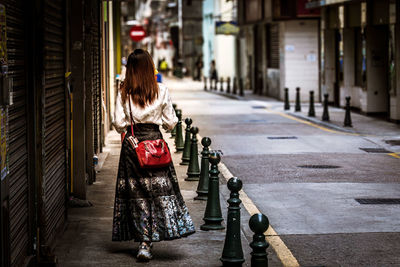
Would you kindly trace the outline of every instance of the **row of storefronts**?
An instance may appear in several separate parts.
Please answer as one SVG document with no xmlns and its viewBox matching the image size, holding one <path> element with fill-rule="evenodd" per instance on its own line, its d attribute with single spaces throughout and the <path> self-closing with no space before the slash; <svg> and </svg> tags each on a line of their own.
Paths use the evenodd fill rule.
<svg viewBox="0 0 400 267">
<path fill-rule="evenodd" d="M 95 158 L 102 150 L 105 135 L 109 128 L 111 98 L 114 80 L 107 75 L 114 66 L 114 62 L 110 63 L 110 43 L 114 42 L 109 33 L 112 26 L 113 3 L 94 0 L 83 1 L 73 0 L 37 0 L 33 1 L 13 0 L 0 0 L 0 58 L 1 70 L 0 79 L 1 99 L 0 103 L 1 187 L 1 266 L 25 266 L 38 263 L 54 264 L 55 258 L 52 252 L 57 238 L 66 226 L 68 199 L 72 197 L 86 199 L 86 186 L 95 181 Z"/>
<path fill-rule="evenodd" d="M 400 58 L 396 50 L 399 50 L 399 4 L 391 0 L 370 1 L 332 0 L 321 1 L 317 0 L 286 1 L 276 0 L 252 0 L 244 1 L 238 0 L 238 19 L 241 31 L 238 37 L 238 50 L 236 54 L 239 62 L 237 69 L 238 74 L 247 81 L 246 86 L 256 93 L 282 99 L 284 95 L 284 88 L 289 88 L 290 99 L 294 99 L 296 86 L 301 88 L 301 99 L 305 102 L 309 100 L 308 91 L 314 91 L 318 101 L 324 94 L 328 93 L 331 104 L 343 107 L 347 96 L 351 96 L 351 106 L 363 113 L 380 116 L 395 121 L 400 121 L 400 99 L 398 92 L 400 88 L 397 64 Z"/>
</svg>

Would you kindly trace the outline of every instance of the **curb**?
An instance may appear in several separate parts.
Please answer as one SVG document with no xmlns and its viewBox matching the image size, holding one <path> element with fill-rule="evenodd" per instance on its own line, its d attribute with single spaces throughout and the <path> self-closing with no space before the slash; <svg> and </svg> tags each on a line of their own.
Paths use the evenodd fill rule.
<svg viewBox="0 0 400 267">
<path fill-rule="evenodd" d="M 332 123 L 327 122 L 311 117 L 306 116 L 302 114 L 299 114 L 291 112 L 286 112 L 286 113 L 291 115 L 291 116 L 311 122 L 324 127 L 329 128 L 333 130 L 339 131 L 347 133 L 357 134 L 361 134 L 360 133 L 353 130 L 347 129 L 343 127 L 341 127 Z"/>
</svg>

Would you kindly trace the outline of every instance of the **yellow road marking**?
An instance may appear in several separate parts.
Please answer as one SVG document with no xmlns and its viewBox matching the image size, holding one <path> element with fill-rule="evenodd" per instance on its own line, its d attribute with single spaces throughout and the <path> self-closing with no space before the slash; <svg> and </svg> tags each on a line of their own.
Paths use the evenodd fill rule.
<svg viewBox="0 0 400 267">
<path fill-rule="evenodd" d="M 390 153 L 387 155 L 400 159 L 400 152 L 398 153 Z"/>
<path fill-rule="evenodd" d="M 268 229 L 264 234 L 266 235 L 266 239 L 275 251 L 278 257 L 281 261 L 284 266 L 291 267 L 296 267 L 300 266 L 297 260 L 276 232 L 271 225 Z M 242 189 L 240 192 L 240 197 L 243 205 L 249 213 L 251 215 L 258 213 L 261 213 L 254 203 Z M 221 162 L 219 165 L 219 169 L 221 173 L 227 181 L 233 176 L 232 174 L 226 166 L 226 165 Z"/>
<path fill-rule="evenodd" d="M 285 113 L 277 111 L 275 111 L 267 109 L 267 112 L 274 114 L 276 114 L 289 119 L 305 124 L 319 129 L 328 132 L 338 134 L 348 135 L 357 136 L 361 136 L 361 134 L 353 133 L 342 132 L 340 131 L 330 129 L 316 124 L 303 119 L 301 119 Z"/>
</svg>

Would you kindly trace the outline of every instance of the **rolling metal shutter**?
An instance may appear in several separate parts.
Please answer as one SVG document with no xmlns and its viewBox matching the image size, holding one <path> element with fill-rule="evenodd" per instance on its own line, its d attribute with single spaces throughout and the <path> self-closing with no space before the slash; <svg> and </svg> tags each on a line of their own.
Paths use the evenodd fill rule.
<svg viewBox="0 0 400 267">
<path fill-rule="evenodd" d="M 65 21 L 64 4 L 64 0 L 45 0 L 44 5 L 44 74 L 43 92 L 44 96 L 43 119 L 43 130 L 44 170 L 42 184 L 43 192 L 42 199 L 43 203 L 42 210 L 42 236 L 43 240 L 47 245 L 51 244 L 56 236 L 59 229 L 64 224 L 66 217 L 66 130 L 65 112 L 66 114 L 64 75 L 65 75 L 64 48 L 65 41 L 64 26 Z"/>
<path fill-rule="evenodd" d="M 100 135 L 101 123 L 100 118 L 101 106 L 100 95 L 101 97 L 100 84 L 100 52 L 99 15 L 100 11 L 99 8 L 99 3 L 97 0 L 94 4 L 93 18 L 91 31 L 92 39 L 92 47 L 91 51 L 92 55 L 92 94 L 93 98 L 92 101 L 93 109 L 92 113 L 93 117 L 93 149 L 95 154 L 99 153 L 100 145 Z"/>
<path fill-rule="evenodd" d="M 11 266 L 20 266 L 27 259 L 29 248 L 29 206 L 28 197 L 29 191 L 28 168 L 27 129 L 27 99 L 26 78 L 24 38 L 25 40 L 25 24 L 22 0 L 9 0 L 5 2 L 6 10 L 7 36 L 7 46 L 9 69 L 9 75 L 13 80 L 14 104 L 9 107 L 9 153 L 10 209 L 10 230 L 11 252 Z"/>
<path fill-rule="evenodd" d="M 279 47 L 279 24 L 272 24 L 270 25 L 269 38 L 269 53 L 268 58 L 270 61 L 268 64 L 270 68 L 279 69 L 280 54 Z"/>
</svg>

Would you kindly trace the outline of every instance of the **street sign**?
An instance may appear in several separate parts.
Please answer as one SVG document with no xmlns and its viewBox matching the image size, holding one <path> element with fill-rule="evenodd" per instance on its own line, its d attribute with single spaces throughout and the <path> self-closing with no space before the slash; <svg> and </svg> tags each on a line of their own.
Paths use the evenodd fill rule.
<svg viewBox="0 0 400 267">
<path fill-rule="evenodd" d="M 236 21 L 216 21 L 215 26 L 215 30 L 216 34 L 229 35 L 237 35 L 239 32 L 239 28 Z"/>
<path fill-rule="evenodd" d="M 130 36 L 133 41 L 138 42 L 142 40 L 142 39 L 146 37 L 146 33 L 144 28 L 143 27 L 139 25 L 134 25 L 136 26 L 132 26 L 130 30 Z"/>
</svg>

